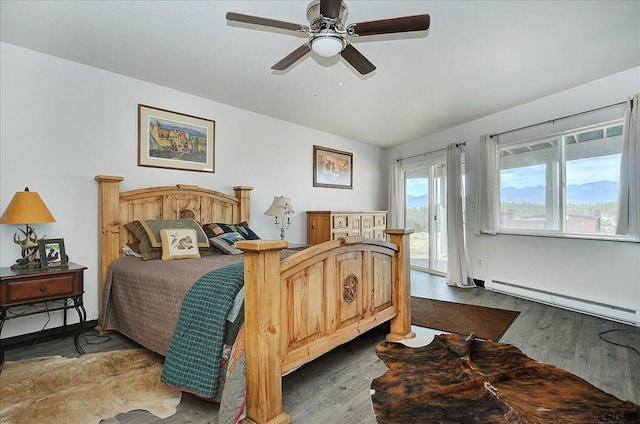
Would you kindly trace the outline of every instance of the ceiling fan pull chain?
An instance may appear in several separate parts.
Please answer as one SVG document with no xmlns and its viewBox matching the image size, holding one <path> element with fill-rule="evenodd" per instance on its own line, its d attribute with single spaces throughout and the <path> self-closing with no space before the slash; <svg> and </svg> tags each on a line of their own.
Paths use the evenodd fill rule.
<svg viewBox="0 0 640 424">
<path fill-rule="evenodd" d="M 314 69 L 314 97 L 317 97 L 317 86 L 318 68 L 318 64 L 316 56 L 314 52 L 314 64 L 315 62 Z"/>
<path fill-rule="evenodd" d="M 342 52 L 339 53 L 340 59 L 338 62 L 339 78 L 338 88 L 339 87 L 343 87 L 342 75 L 341 71 L 342 67 Z"/>
</svg>

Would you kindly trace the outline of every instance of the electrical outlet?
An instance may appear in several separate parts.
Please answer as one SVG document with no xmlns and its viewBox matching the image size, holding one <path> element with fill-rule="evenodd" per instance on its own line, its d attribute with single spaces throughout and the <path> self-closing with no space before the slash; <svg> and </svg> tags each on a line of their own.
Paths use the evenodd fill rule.
<svg viewBox="0 0 640 424">
<path fill-rule="evenodd" d="M 478 260 L 478 266 L 481 267 L 483 266 L 483 262 L 481 258 L 479 259 Z"/>
</svg>

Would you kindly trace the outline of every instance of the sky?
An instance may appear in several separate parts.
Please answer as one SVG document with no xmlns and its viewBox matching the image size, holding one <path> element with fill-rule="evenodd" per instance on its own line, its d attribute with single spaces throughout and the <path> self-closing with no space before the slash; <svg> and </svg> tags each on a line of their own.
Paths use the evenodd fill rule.
<svg viewBox="0 0 640 424">
<path fill-rule="evenodd" d="M 567 185 L 579 185 L 591 182 L 600 181 L 619 181 L 620 163 L 621 154 L 617 154 L 570 161 L 567 162 Z M 543 186 L 545 185 L 545 170 L 544 165 L 537 165 L 528 167 L 506 170 L 501 171 L 501 188 L 512 187 L 517 188 Z"/>
<path fill-rule="evenodd" d="M 575 160 L 567 162 L 567 185 L 579 185 L 591 182 L 600 181 L 619 181 L 619 172 L 621 155 L 618 154 Z M 520 188 L 541 186 L 545 186 L 545 173 L 543 165 L 537 165 L 528 167 L 501 171 L 501 188 L 509 187 Z M 420 196 L 428 193 L 428 182 L 427 178 L 414 178 L 407 180 L 407 194 L 413 196 Z"/>
<path fill-rule="evenodd" d="M 406 189 L 408 195 L 415 196 L 419 196 L 423 195 L 428 194 L 428 178 L 416 178 L 414 179 L 407 179 L 407 185 Z"/>
</svg>

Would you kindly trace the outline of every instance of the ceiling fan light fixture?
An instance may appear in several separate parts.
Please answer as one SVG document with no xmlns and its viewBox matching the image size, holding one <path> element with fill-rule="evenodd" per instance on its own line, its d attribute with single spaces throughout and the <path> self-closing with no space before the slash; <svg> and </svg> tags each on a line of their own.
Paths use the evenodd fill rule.
<svg viewBox="0 0 640 424">
<path fill-rule="evenodd" d="M 325 35 L 320 35 L 312 39 L 311 44 L 311 49 L 318 55 L 324 57 L 332 57 L 338 54 L 343 50 L 344 46 L 344 42 L 342 38 L 338 36 L 331 34 L 323 34 Z"/>
<path fill-rule="evenodd" d="M 226 16 L 229 21 L 274 28 L 308 34 L 309 39 L 270 68 L 276 71 L 284 71 L 312 51 L 317 60 L 321 57 L 330 58 L 338 55 L 348 63 L 361 75 L 365 75 L 375 70 L 375 66 L 351 44 L 347 37 L 356 37 L 385 34 L 393 34 L 428 30 L 430 26 L 430 14 L 424 14 L 353 23 L 345 27 L 348 15 L 348 8 L 344 0 L 312 0 L 307 9 L 308 26 L 289 22 L 232 12 L 228 12 Z"/>
</svg>

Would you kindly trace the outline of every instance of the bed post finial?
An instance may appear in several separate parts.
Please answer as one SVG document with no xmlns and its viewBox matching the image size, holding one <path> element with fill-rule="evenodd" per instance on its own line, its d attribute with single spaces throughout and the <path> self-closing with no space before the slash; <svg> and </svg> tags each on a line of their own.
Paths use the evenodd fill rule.
<svg viewBox="0 0 640 424">
<path fill-rule="evenodd" d="M 233 187 L 236 197 L 239 201 L 239 216 L 236 222 L 244 222 L 242 221 L 250 222 L 250 193 L 254 188 L 250 186 L 235 186 Z"/>
</svg>

